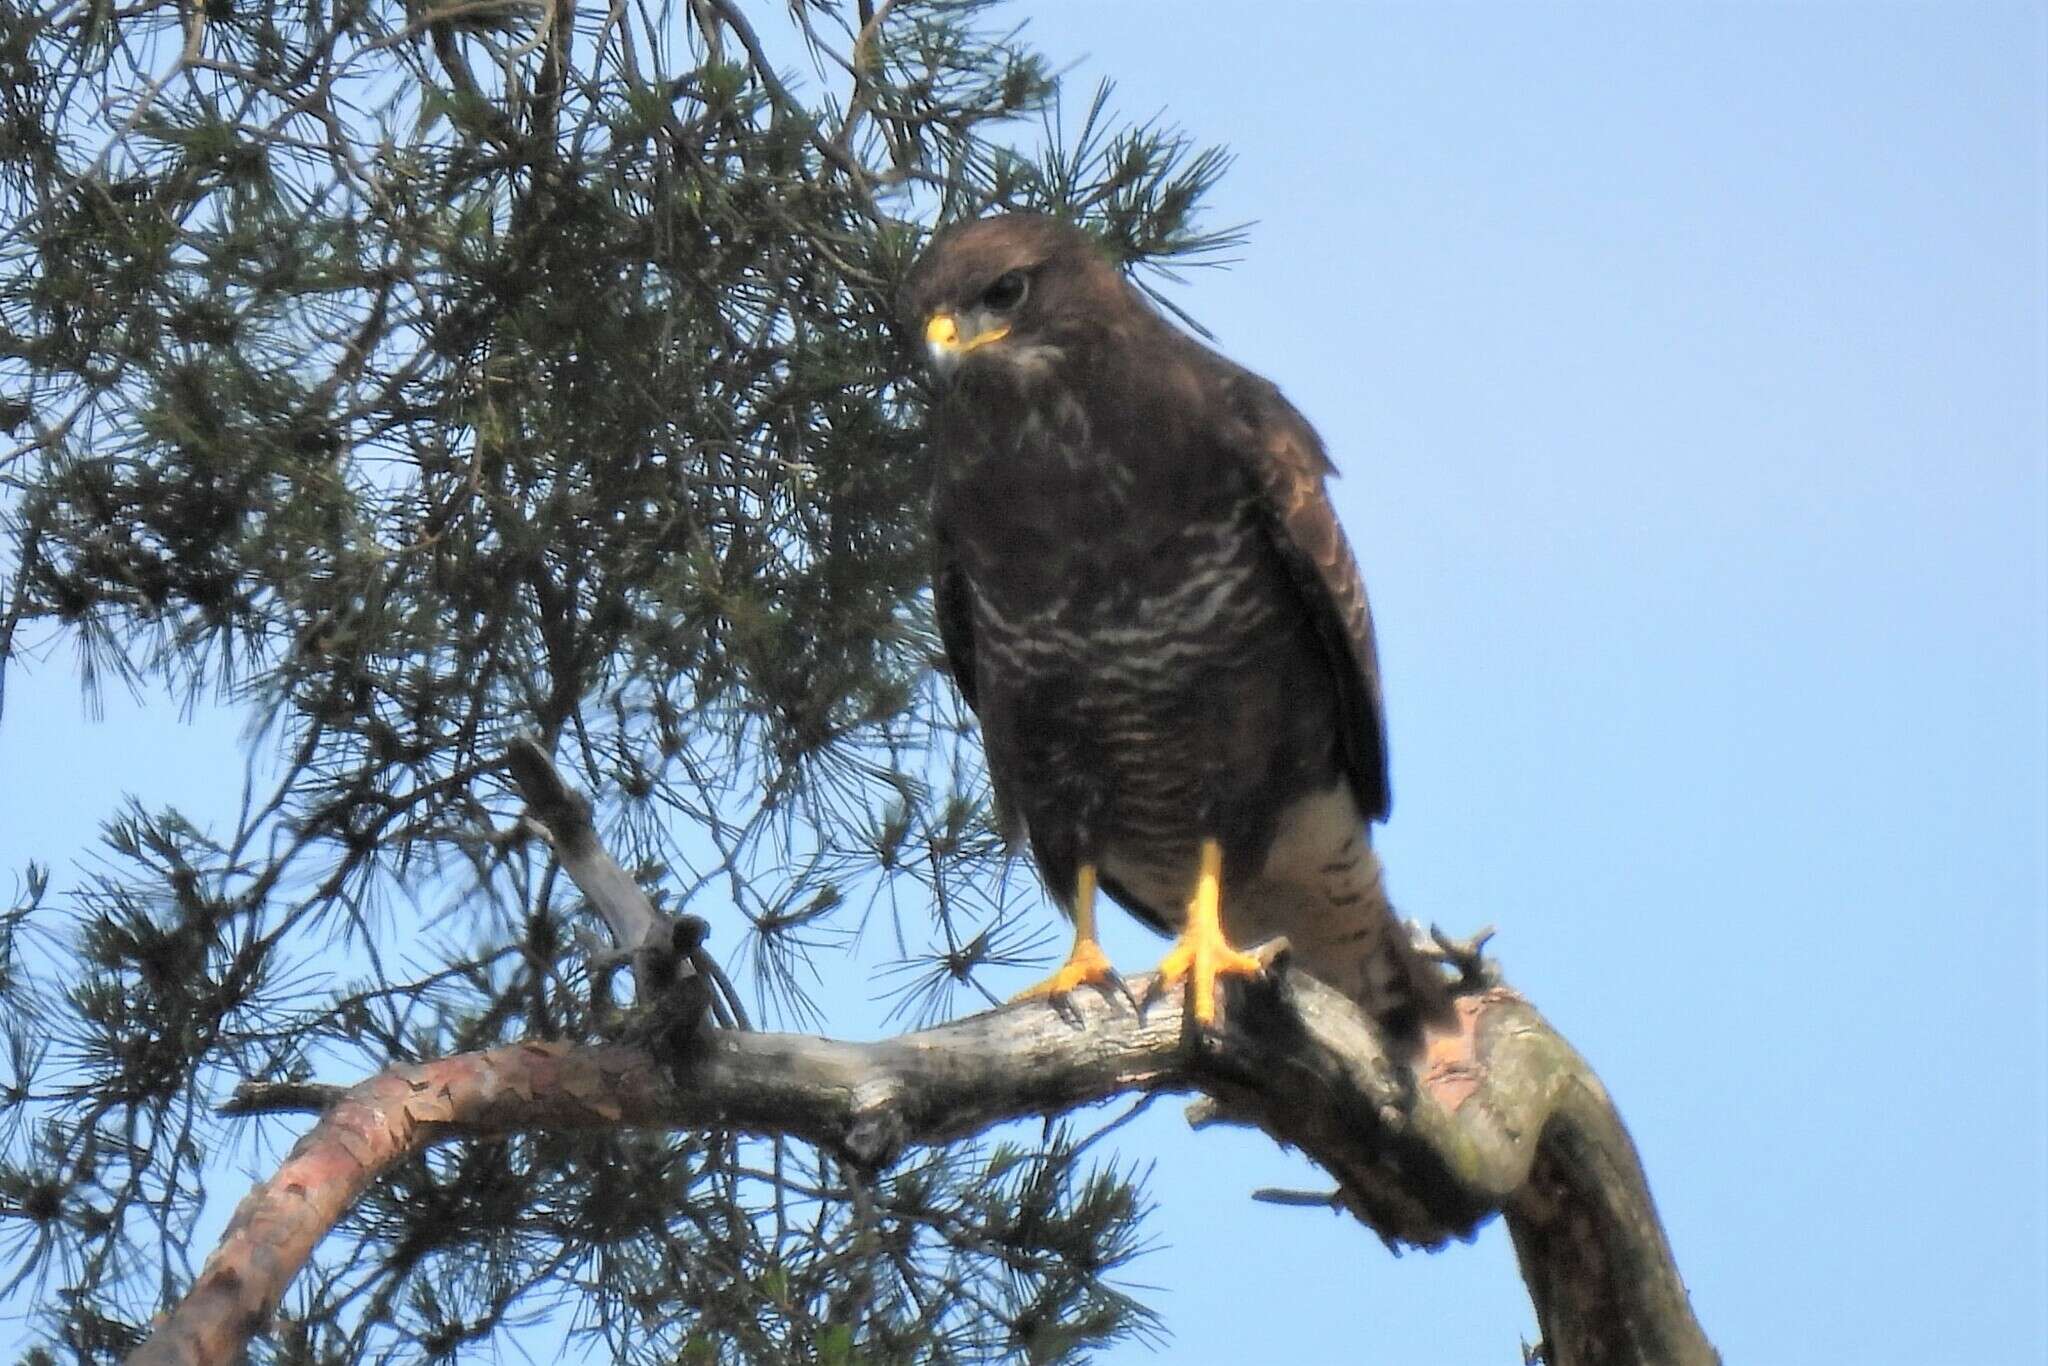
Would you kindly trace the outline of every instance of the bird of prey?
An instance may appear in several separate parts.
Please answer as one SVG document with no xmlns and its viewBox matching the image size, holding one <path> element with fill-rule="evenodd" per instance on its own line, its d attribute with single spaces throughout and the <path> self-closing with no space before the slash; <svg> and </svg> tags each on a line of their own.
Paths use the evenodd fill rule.
<svg viewBox="0 0 2048 1366">
<path fill-rule="evenodd" d="M 1050 216 L 1016 213 L 959 223 L 937 234 L 903 283 L 901 314 L 923 341 L 941 388 L 930 417 L 936 614 L 952 676 L 979 719 L 998 801 L 1020 819 L 1040 871 L 1077 929 L 1069 960 L 1027 997 L 1118 981 L 1095 937 L 1097 886 L 1155 928 L 1180 936 L 1158 969 L 1161 985 L 1188 983 L 1195 1018 L 1212 1023 L 1219 976 L 1258 974 L 1261 960 L 1234 947 L 1285 934 L 1298 965 L 1357 1001 L 1403 1041 L 1449 1010 L 1445 978 L 1415 950 L 1386 898 L 1369 828 L 1389 812 L 1386 745 L 1374 639 L 1362 579 L 1323 486 L 1332 469 L 1315 432 L 1272 384 L 1210 351 L 1156 312 L 1087 234 Z"/>
</svg>

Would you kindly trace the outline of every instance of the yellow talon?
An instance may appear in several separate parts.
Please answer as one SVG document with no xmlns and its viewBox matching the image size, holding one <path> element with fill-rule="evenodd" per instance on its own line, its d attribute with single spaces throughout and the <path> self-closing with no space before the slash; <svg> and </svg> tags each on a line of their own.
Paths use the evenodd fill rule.
<svg viewBox="0 0 2048 1366">
<path fill-rule="evenodd" d="M 1012 1002 L 1044 998 L 1056 1000 L 1083 986 L 1121 986 L 1121 980 L 1095 938 L 1094 904 L 1097 885 L 1096 868 L 1091 864 L 1082 864 L 1077 872 L 1074 911 L 1076 934 L 1069 956 L 1059 969 L 1042 981 L 1012 997 Z"/>
<path fill-rule="evenodd" d="M 1012 997 L 1012 1002 L 1065 996 L 1083 985 L 1112 986 L 1118 982 L 1118 976 L 1100 946 L 1093 940 L 1077 937 L 1069 956 L 1059 969 L 1043 980 Z"/>
<path fill-rule="evenodd" d="M 1157 969 L 1160 986 L 1171 986 L 1191 978 L 1193 1000 L 1191 1010 L 1198 1025 L 1213 1025 L 1216 1015 L 1216 979 L 1222 975 L 1259 976 L 1265 969 L 1260 957 L 1232 948 L 1223 935 L 1220 918 L 1221 847 L 1213 838 L 1202 840 L 1197 886 L 1188 906 L 1183 931 Z"/>
</svg>

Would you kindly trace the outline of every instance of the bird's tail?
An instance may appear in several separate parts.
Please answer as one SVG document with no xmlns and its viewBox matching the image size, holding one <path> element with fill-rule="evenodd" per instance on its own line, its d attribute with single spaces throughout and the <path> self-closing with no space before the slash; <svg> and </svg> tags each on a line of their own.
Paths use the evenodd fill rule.
<svg viewBox="0 0 2048 1366">
<path fill-rule="evenodd" d="M 1421 954 L 1405 920 L 1397 913 L 1385 891 L 1383 871 L 1377 853 L 1369 851 L 1371 919 L 1382 929 L 1361 961 L 1358 980 L 1363 989 L 1353 996 L 1379 1023 L 1392 1042 L 1411 1049 L 1419 1045 L 1424 1026 L 1450 1024 L 1455 1018 L 1451 989 L 1443 968 Z"/>
<path fill-rule="evenodd" d="M 1396 1051 L 1414 1051 L 1425 1026 L 1451 1023 L 1454 1018 L 1451 989 L 1443 968 L 1422 955 L 1385 892 L 1382 864 L 1361 831 L 1340 854 L 1321 864 L 1309 904 L 1271 928 L 1288 935 L 1295 962 L 1323 982 L 1344 992 L 1374 1017 Z"/>
</svg>

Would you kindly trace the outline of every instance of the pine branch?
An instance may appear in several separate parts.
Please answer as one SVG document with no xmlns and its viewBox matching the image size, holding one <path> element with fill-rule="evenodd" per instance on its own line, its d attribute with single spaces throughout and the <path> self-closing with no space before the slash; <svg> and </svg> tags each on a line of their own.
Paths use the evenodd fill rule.
<svg viewBox="0 0 2048 1366">
<path fill-rule="evenodd" d="M 186 1298 L 130 1361 L 137 1366 L 231 1362 L 266 1325 L 315 1246 L 383 1172 L 435 1143 L 537 1130 L 644 1128 L 734 1130 L 807 1139 L 867 1172 L 890 1167 L 909 1147 L 946 1145 L 1012 1119 L 1057 1114 L 1131 1092 L 1201 1091 L 1191 1123 L 1248 1122 L 1312 1157 L 1338 1184 L 1327 1196 L 1266 1191 L 1255 1198 L 1347 1209 L 1389 1243 L 1433 1247 L 1470 1235 L 1492 1214 L 1505 1215 L 1535 1307 L 1549 1366 L 1704 1365 L 1720 1360 L 1693 1315 L 1632 1142 L 1597 1077 L 1522 997 L 1495 983 L 1459 997 L 1456 1031 L 1432 1031 L 1419 1059 L 1390 1058 L 1376 1029 L 1349 999 L 1288 966 L 1283 955 L 1264 981 L 1230 988 L 1216 1028 L 1194 1029 L 1177 997 L 1150 998 L 1148 978 L 1132 982 L 1133 997 L 1079 992 L 1058 1010 L 1027 1002 L 873 1044 L 732 1029 L 690 1034 L 687 1048 L 526 1044 L 390 1068 L 351 1088 L 246 1082 L 222 1109 L 237 1115 L 311 1109 L 321 1116 L 272 1178 L 248 1195 Z M 568 871 L 625 941 L 651 906 L 594 837 L 586 807 L 535 743 L 518 741 L 507 762 Z"/>
<path fill-rule="evenodd" d="M 1710 1363 L 1718 1359 L 1692 1314 L 1632 1144 L 1596 1077 L 1526 1001 L 1503 987 L 1461 1000 L 1458 1032 L 1435 1037 L 1414 1069 L 1392 1063 L 1367 1019 L 1343 996 L 1282 964 L 1271 983 L 1236 989 L 1215 1032 L 1193 1032 L 1177 999 L 1158 999 L 1141 1016 L 1119 999 L 1079 995 L 1065 1017 L 1039 1003 L 1024 1003 L 876 1044 L 805 1036 L 719 1031 L 699 1054 L 679 1063 L 636 1048 L 529 1044 L 388 1069 L 342 1094 L 272 1177 L 248 1196 L 190 1293 L 132 1363 L 226 1363 L 263 1327 L 316 1244 L 382 1172 L 433 1143 L 543 1129 L 714 1127 L 804 1137 L 869 1170 L 887 1166 L 908 1147 L 953 1142 L 1007 1120 L 1060 1112 L 1129 1092 L 1200 1090 L 1318 1161 L 1339 1183 L 1333 1199 L 1389 1240 L 1431 1246 L 1468 1236 L 1493 1212 L 1506 1215 L 1553 1363 Z M 276 1108 L 277 1094 L 255 1089 L 228 1109 Z"/>
<path fill-rule="evenodd" d="M 664 920 L 640 886 L 597 840 L 589 801 L 567 783 L 540 742 L 528 735 L 515 738 L 506 752 L 505 767 L 528 805 L 522 828 L 545 842 L 610 931 L 617 951 L 630 955 L 658 936 Z"/>
</svg>

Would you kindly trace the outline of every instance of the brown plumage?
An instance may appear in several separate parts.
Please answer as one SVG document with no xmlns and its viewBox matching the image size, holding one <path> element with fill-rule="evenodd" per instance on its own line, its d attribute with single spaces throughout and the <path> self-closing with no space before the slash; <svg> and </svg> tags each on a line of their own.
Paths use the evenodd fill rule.
<svg viewBox="0 0 2048 1366">
<path fill-rule="evenodd" d="M 1401 1035 L 1448 1010 L 1443 976 L 1414 952 L 1385 898 L 1368 824 L 1386 816 L 1390 798 L 1376 650 L 1363 582 L 1323 485 L 1332 468 L 1315 433 L 1273 386 L 1203 347 L 1157 314 L 1083 233 L 1043 215 L 1009 215 L 955 226 L 936 237 L 905 283 L 901 311 L 925 339 L 945 388 L 931 415 L 936 610 L 953 675 L 980 719 L 996 789 L 1021 819 L 1044 877 L 1078 924 L 1075 958 L 1043 988 L 1057 992 L 1108 974 L 1093 941 L 1094 883 L 1161 930 L 1184 929 L 1168 975 L 1193 970 L 1199 1014 L 1207 1014 L 1205 975 L 1253 969 L 1203 929 L 1202 869 L 1220 867 L 1222 932 L 1237 944 L 1285 933 L 1303 967 L 1353 996 Z"/>
</svg>

